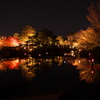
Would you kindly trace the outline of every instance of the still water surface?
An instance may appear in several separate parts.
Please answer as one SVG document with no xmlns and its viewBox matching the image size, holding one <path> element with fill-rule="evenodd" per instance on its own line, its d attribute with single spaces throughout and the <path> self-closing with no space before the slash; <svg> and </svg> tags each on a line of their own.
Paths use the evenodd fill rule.
<svg viewBox="0 0 100 100">
<path fill-rule="evenodd" d="M 9 96 L 29 95 L 31 94 L 33 95 L 41 93 L 50 92 L 58 92 L 63 91 L 70 88 L 72 86 L 79 83 L 80 81 L 80 71 L 85 71 L 83 70 L 84 69 L 80 70 L 75 66 L 72 65 L 75 64 L 75 60 L 71 59 L 69 59 L 66 57 L 61 57 L 57 56 L 59 57 L 53 57 L 36 59 L 31 57 L 26 58 L 22 59 L 17 58 L 1 59 L 0 64 L 0 88 L 2 96 L 2 97 Z M 86 68 L 85 69 L 86 71 Z"/>
</svg>

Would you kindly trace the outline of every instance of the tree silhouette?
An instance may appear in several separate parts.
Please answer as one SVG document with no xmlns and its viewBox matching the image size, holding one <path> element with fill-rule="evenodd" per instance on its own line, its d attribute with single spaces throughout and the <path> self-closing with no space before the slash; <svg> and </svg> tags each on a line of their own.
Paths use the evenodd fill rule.
<svg viewBox="0 0 100 100">
<path fill-rule="evenodd" d="M 92 25 L 97 28 L 100 28 L 100 1 L 96 3 L 92 2 L 91 3 L 91 4 L 88 8 L 89 15 L 86 16 L 89 21 L 90 21 L 91 25 Z"/>
<path fill-rule="evenodd" d="M 89 27 L 85 30 L 81 30 L 74 35 L 75 39 L 76 37 L 76 41 L 78 44 L 79 49 L 81 47 L 82 48 L 89 49 L 93 49 L 94 47 L 98 47 L 100 44 L 100 34 L 97 32 L 96 32 L 94 28 Z"/>
</svg>

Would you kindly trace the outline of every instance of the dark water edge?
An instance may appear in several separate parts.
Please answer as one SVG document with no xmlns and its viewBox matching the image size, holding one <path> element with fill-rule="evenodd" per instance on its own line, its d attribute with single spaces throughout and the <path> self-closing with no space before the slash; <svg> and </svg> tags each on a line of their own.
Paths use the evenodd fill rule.
<svg viewBox="0 0 100 100">
<path fill-rule="evenodd" d="M 68 91 L 67 91 L 62 95 L 57 98 L 57 100 L 100 100 L 100 83 L 87 83 L 83 81 L 84 82 L 80 82 L 82 83 L 75 85 L 77 86 L 73 86 L 73 88 L 72 88 Z"/>
<path fill-rule="evenodd" d="M 75 67 L 70 64 L 64 64 L 61 66 L 56 66 L 56 64 L 55 63 L 52 67 L 48 67 L 44 68 L 44 66 L 42 70 L 38 70 L 36 73 L 36 77 L 34 78 L 32 79 L 34 80 L 26 81 L 21 75 L 21 71 L 19 70 L 12 70 L 14 71 L 9 70 L 6 72 L 2 72 L 4 73 L 0 74 L 0 100 L 5 99 L 12 100 L 14 100 L 10 98 L 20 98 L 28 96 L 28 97 L 41 95 L 48 94 L 54 94 L 52 95 L 56 94 L 63 93 L 67 90 L 69 90 L 72 86 L 73 88 L 73 85 L 79 84 L 80 81 L 78 77 L 79 77 L 79 75 L 78 71 Z"/>
<path fill-rule="evenodd" d="M 48 99 L 44 99 L 44 97 L 39 100 L 62 100 L 72 99 L 79 98 L 79 100 L 83 100 L 85 97 L 85 100 L 88 98 L 92 98 L 92 100 L 95 96 L 95 99 L 96 100 L 96 98 L 99 98 L 100 90 L 100 84 L 98 83 L 87 83 L 84 81 L 80 81 L 79 78 L 79 74 L 77 69 L 73 66 L 69 64 L 67 64 L 67 67 L 64 63 L 62 66 L 57 66 L 53 65 L 53 66 L 48 68 L 48 69 L 39 70 L 36 72 L 36 76 L 33 80 L 29 81 L 25 81 L 22 77 L 21 79 L 21 75 L 20 71 L 8 71 L 8 73 L 6 73 L 5 77 L 2 77 L 6 79 L 2 79 L 0 75 L 0 100 L 22 100 L 22 98 L 24 98 L 23 100 L 33 100 L 34 97 L 36 98 L 34 100 L 38 100 L 38 98 L 40 95 L 44 95 L 46 98 L 47 94 L 49 94 Z M 57 98 L 53 99 L 52 98 L 50 99 L 49 97 L 50 95 L 57 96 Z M 58 95 L 56 94 L 60 94 Z"/>
<path fill-rule="evenodd" d="M 43 91 L 44 90 L 39 90 L 39 91 L 35 88 L 37 87 L 31 87 L 33 88 L 29 87 L 26 87 L 30 84 L 26 83 L 21 83 L 23 84 L 19 83 L 21 84 L 17 83 L 16 84 L 8 83 L 10 84 L 5 84 L 0 86 L 0 100 L 4 99 L 5 100 L 5 99 L 10 100 L 14 100 L 10 98 L 22 98 L 35 96 L 39 97 L 37 96 L 42 95 L 50 94 L 49 95 L 53 94 L 53 95 L 58 94 L 62 93 L 60 94 L 67 92 L 65 91 L 69 91 L 72 87 L 73 88 L 75 84 L 66 84 L 66 86 L 59 88 L 47 89 Z M 42 100 L 42 98 L 40 99 Z"/>
<path fill-rule="evenodd" d="M 11 85 L 11 87 L 8 87 L 8 86 L 4 88 L 5 87 L 0 88 L 0 100 L 33 100 L 34 97 L 34 100 L 38 100 L 39 95 L 40 97 L 41 95 L 41 99 L 39 99 L 40 100 L 47 100 L 43 98 L 48 98 L 48 100 L 89 100 L 91 99 L 92 100 L 100 100 L 100 83 L 97 83 L 93 84 L 95 83 L 90 84 L 90 83 L 81 82 L 77 84 L 70 84 L 66 86 L 66 87 L 62 89 L 62 88 L 58 90 L 51 90 L 43 92 L 36 92 L 36 91 L 34 92 L 28 88 L 26 88 L 26 84 L 25 83 L 23 87 L 21 84 L 17 85 L 19 84 L 15 85 Z M 51 97 L 51 99 L 50 98 L 51 95 L 53 95 L 53 97 Z"/>
</svg>

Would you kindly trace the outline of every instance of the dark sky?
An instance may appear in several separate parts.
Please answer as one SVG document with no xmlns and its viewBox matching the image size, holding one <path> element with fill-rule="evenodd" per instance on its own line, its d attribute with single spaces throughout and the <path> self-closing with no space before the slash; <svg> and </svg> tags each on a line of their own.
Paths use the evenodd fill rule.
<svg viewBox="0 0 100 100">
<path fill-rule="evenodd" d="M 94 1 L 92 0 L 18 0 L 0 0 L 0 36 L 8 36 L 12 35 L 17 32 L 20 33 L 23 27 L 24 27 L 27 25 L 32 25 L 35 29 L 36 27 L 37 32 L 38 32 L 45 28 L 48 28 L 48 30 L 53 31 L 55 35 L 59 35 L 66 36 L 68 33 L 73 32 L 79 31 L 81 29 L 86 29 L 90 24 L 88 20 L 87 21 L 86 16 L 88 13 L 87 8 L 90 4 L 91 1 Z"/>
</svg>

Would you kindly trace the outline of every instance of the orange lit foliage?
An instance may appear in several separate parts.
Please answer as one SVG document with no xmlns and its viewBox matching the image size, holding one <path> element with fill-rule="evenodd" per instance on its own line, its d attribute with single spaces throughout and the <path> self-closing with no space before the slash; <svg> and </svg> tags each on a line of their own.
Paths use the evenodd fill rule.
<svg viewBox="0 0 100 100">
<path fill-rule="evenodd" d="M 81 82 L 83 80 L 84 80 L 88 83 L 100 83 L 100 76 L 99 78 L 100 74 L 100 69 L 98 69 L 94 67 L 94 70 L 92 72 L 91 68 L 89 68 L 82 70 L 84 69 L 80 69 L 79 73 L 80 75 L 79 74 Z"/>
<path fill-rule="evenodd" d="M 6 37 L 0 37 L 0 49 L 1 49 L 3 45 L 4 47 L 4 41 L 8 38 Z"/>
<path fill-rule="evenodd" d="M 12 47 L 19 46 L 19 42 L 20 43 L 17 38 L 15 38 L 11 36 L 9 36 L 4 42 L 4 46 L 11 46 Z"/>
<path fill-rule="evenodd" d="M 22 43 L 26 43 L 24 42 L 28 41 L 34 37 L 36 32 L 36 29 L 29 25 L 28 25 L 23 28 L 20 36 L 19 39 Z M 15 33 L 15 35 L 16 35 L 16 34 Z"/>
<path fill-rule="evenodd" d="M 92 48 L 96 47 L 100 45 L 100 36 L 99 32 L 96 31 L 92 28 L 88 27 L 86 30 L 82 30 L 78 32 L 73 36 L 75 37 L 77 44 L 78 42 L 78 47 L 84 48 L 87 49 L 94 49 Z"/>
<path fill-rule="evenodd" d="M 6 61 L 0 62 L 0 71 L 2 71 L 8 69 L 12 70 L 13 69 L 18 69 L 18 65 L 21 63 L 17 60 L 12 60 L 14 61 Z"/>
<path fill-rule="evenodd" d="M 57 36 L 56 40 L 58 40 L 58 44 L 63 45 L 64 45 L 64 40 L 62 36 Z"/>
<path fill-rule="evenodd" d="M 29 25 L 28 25 L 24 27 L 22 31 L 22 35 L 24 35 L 30 37 L 35 35 L 36 31 L 36 29 Z"/>
<path fill-rule="evenodd" d="M 8 62 L 9 66 L 8 64 L 9 67 L 7 68 L 12 69 L 18 69 L 18 65 L 20 64 L 18 60 L 16 60 Z"/>
<path fill-rule="evenodd" d="M 2 48 L 4 41 L 2 40 L 0 40 L 0 48 Z"/>
</svg>

